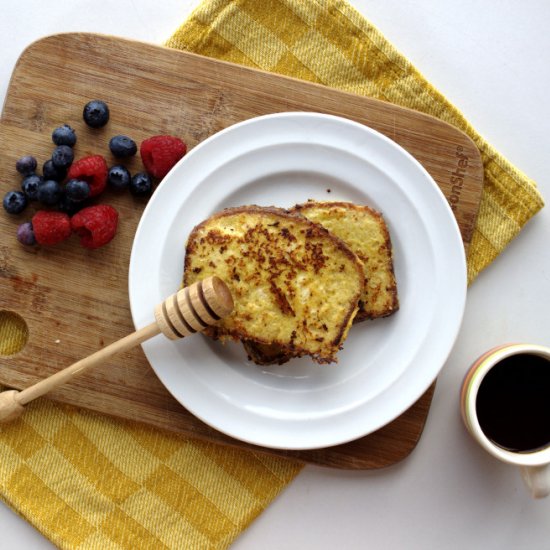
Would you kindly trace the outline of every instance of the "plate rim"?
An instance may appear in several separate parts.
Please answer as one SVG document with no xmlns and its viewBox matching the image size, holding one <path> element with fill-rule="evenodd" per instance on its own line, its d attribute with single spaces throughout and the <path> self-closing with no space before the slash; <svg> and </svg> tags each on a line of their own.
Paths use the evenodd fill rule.
<svg viewBox="0 0 550 550">
<path fill-rule="evenodd" d="M 453 223 L 449 226 L 454 228 L 454 234 L 461 246 L 456 248 L 459 253 L 455 259 L 461 267 L 456 284 L 460 292 L 455 298 L 458 302 L 454 329 L 448 336 L 449 344 L 441 359 L 439 367 L 435 373 L 434 379 L 436 378 L 448 357 L 457 338 L 464 312 L 466 297 L 466 258 L 462 239 L 456 219 L 442 191 L 422 165 L 405 149 L 385 135 L 363 124 L 339 116 L 321 113 L 296 111 L 293 112 L 274 113 L 251 118 L 232 125 L 211 136 L 196 146 L 176 165 L 159 185 L 157 189 L 170 184 L 172 173 L 180 170 L 181 165 L 187 163 L 209 145 L 228 133 L 239 132 L 242 127 L 259 124 L 266 120 L 280 119 L 303 119 L 328 121 L 332 123 L 355 126 L 388 144 L 411 162 L 431 184 L 432 188 L 439 196 L 439 201 L 447 216 Z M 148 350 L 149 344 L 144 342 L 143 349 L 151 366 L 163 384 L 180 404 L 201 420 L 225 434 L 245 442 L 266 447 L 279 449 L 303 450 L 320 448 L 344 443 L 365 436 L 395 419 L 414 403 L 427 390 L 434 380 L 430 380 L 412 401 L 406 403 L 388 420 L 368 431 L 341 438 L 333 438 L 322 443 L 294 443 L 266 440 L 229 430 L 212 421 L 211 417 L 190 409 L 173 391 L 166 383 L 151 360 Z M 132 280 L 136 266 L 137 250 L 136 245 L 139 241 L 143 227 L 154 204 L 153 196 L 144 210 L 136 231 L 130 258 L 129 281 L 130 306 L 133 321 L 137 328 L 140 324 L 140 320 L 136 314 L 136 300 L 134 296 Z"/>
</svg>

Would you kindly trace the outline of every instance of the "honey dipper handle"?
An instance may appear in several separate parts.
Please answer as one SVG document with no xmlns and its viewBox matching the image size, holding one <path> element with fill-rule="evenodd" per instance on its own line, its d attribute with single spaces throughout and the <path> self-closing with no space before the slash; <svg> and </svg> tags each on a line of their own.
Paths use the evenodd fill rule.
<svg viewBox="0 0 550 550">
<path fill-rule="evenodd" d="M 116 355 L 132 348 L 160 333 L 170 339 L 177 339 L 203 330 L 229 314 L 234 306 L 230 291 L 222 280 L 214 276 L 195 283 L 173 295 L 157 306 L 155 313 L 155 322 L 105 347 L 89 356 L 21 391 L 11 390 L 0 392 L 0 422 L 12 421 L 23 413 L 25 404 L 57 388 L 88 368 L 95 366 Z"/>
<path fill-rule="evenodd" d="M 120 353 L 127 351 L 161 332 L 156 323 L 151 324 L 109 345 L 64 369 L 19 392 L 15 399 L 19 404 L 24 405 L 37 398 L 62 385 L 89 367 L 95 366 Z"/>
<path fill-rule="evenodd" d="M 85 358 L 21 391 L 11 390 L 0 392 L 0 422 L 7 422 L 17 419 L 24 411 L 24 405 L 58 387 L 86 369 L 96 365 L 117 354 L 128 350 L 161 332 L 157 323 L 153 323 L 113 343 Z"/>
</svg>

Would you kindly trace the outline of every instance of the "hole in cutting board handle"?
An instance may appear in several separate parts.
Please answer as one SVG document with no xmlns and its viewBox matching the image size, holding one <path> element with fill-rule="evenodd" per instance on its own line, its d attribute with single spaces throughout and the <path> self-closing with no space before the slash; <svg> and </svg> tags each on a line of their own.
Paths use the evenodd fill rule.
<svg viewBox="0 0 550 550">
<path fill-rule="evenodd" d="M 26 321 L 18 314 L 12 311 L 4 310 L 0 310 L 0 356 L 9 356 L 14 355 L 23 350 L 27 343 L 29 335 L 29 330 Z"/>
</svg>

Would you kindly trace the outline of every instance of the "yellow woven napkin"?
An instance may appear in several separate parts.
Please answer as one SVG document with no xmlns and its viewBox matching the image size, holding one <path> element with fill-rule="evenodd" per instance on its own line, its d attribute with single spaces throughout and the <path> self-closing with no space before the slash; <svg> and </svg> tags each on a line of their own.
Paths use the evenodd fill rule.
<svg viewBox="0 0 550 550">
<path fill-rule="evenodd" d="M 160 432 L 138 424 L 127 423 L 41 400 L 30 405 L 23 418 L 0 428 L 0 490 L 3 499 L 61 548 L 120 549 L 193 549 L 226 548 L 300 470 L 300 464 L 260 454 L 221 447 Z M 342 1 L 266 0 L 212 0 L 204 2 L 167 42 L 169 46 L 272 71 L 379 98 L 435 115 L 467 132 L 477 144 L 483 156 L 486 182 L 480 213 L 468 259 L 470 281 L 490 262 L 544 204 L 533 183 L 488 145 L 453 106 L 449 104 L 381 34 L 348 5 Z M 26 336 L 13 319 L 0 316 L 0 356 L 15 352 Z"/>
<path fill-rule="evenodd" d="M 243 529 L 266 507 L 282 488 L 288 484 L 301 468 L 298 464 L 260 454 L 233 449 L 163 433 L 143 425 L 118 421 L 104 416 L 41 400 L 28 405 L 22 418 L 0 429 L 0 488 L 3 500 L 31 523 L 60 548 L 105 550 L 110 549 L 209 549 L 226 548 Z"/>
<path fill-rule="evenodd" d="M 519 232 L 528 220 L 543 207 L 543 201 L 533 182 L 513 166 L 481 137 L 458 110 L 421 75 L 410 62 L 393 47 L 376 28 L 345 2 L 338 0 L 211 0 L 203 3 L 167 42 L 168 46 L 319 83 L 346 91 L 387 101 L 435 116 L 461 129 L 472 138 L 480 150 L 484 164 L 485 184 L 477 223 L 468 254 L 468 277 L 470 282 L 493 260 Z"/>
</svg>

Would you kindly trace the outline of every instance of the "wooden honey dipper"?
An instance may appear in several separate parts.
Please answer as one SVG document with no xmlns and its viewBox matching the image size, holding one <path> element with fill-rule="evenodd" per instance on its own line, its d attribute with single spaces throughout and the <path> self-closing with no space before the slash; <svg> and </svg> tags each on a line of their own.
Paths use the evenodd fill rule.
<svg viewBox="0 0 550 550">
<path fill-rule="evenodd" d="M 186 287 L 169 297 L 155 308 L 155 322 L 152 323 L 88 356 L 23 390 L 8 390 L 0 393 L 0 422 L 7 422 L 15 419 L 23 413 L 24 405 L 58 387 L 89 368 L 97 365 L 119 353 L 126 351 L 161 333 L 172 341 L 201 331 L 225 317 L 233 310 L 233 299 L 227 286 L 220 278 L 213 276 Z"/>
</svg>

